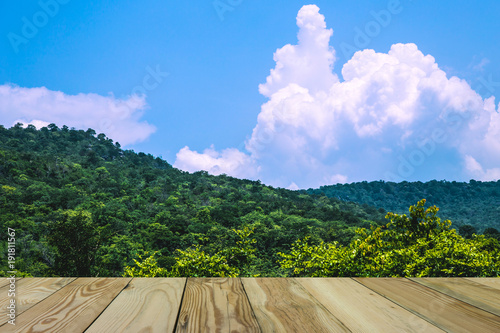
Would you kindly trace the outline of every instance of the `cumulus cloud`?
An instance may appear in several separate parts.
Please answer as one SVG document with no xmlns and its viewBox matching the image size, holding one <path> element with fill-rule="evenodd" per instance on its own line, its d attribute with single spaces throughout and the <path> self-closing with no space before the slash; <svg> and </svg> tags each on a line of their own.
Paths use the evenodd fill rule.
<svg viewBox="0 0 500 333">
<path fill-rule="evenodd" d="M 338 77 L 332 73 L 333 65 L 335 58 L 335 50 L 329 46 L 329 41 L 333 33 L 332 29 L 326 29 L 326 24 L 324 16 L 319 13 L 319 7 L 312 5 L 305 6 L 299 11 L 296 21 L 299 28 L 298 39 L 298 45 L 292 45 L 288 44 L 275 52 L 274 59 L 276 62 L 276 66 L 267 78 L 266 83 L 259 86 L 260 93 L 267 97 L 271 97 L 276 92 L 292 83 L 308 88 L 311 92 L 315 92 L 327 90 L 333 83 L 338 82 Z"/>
<path fill-rule="evenodd" d="M 500 168 L 493 168 L 484 170 L 483 166 L 479 163 L 470 155 L 465 155 L 465 164 L 466 168 L 469 172 L 477 180 L 485 181 L 493 179 L 500 179 Z"/>
<path fill-rule="evenodd" d="M 296 20 L 299 28 L 298 45 L 287 45 L 275 52 L 276 67 L 272 69 L 265 83 L 259 86 L 260 92 L 269 99 L 262 107 L 255 128 L 246 143 L 246 158 L 236 153 L 238 160 L 252 165 L 250 173 L 255 174 L 255 165 L 259 165 L 257 177 L 269 184 L 285 187 L 300 188 L 315 187 L 327 184 L 381 179 L 394 181 L 440 179 L 467 180 L 471 178 L 490 180 L 499 178 L 500 154 L 500 117 L 493 97 L 484 100 L 466 81 L 454 76 L 449 78 L 431 55 L 424 55 L 415 44 L 394 44 L 387 53 L 379 53 L 369 49 L 359 51 L 343 66 L 341 80 L 332 72 L 336 54 L 329 44 L 333 31 L 327 27 L 317 5 L 307 5 L 300 10 Z M 190 164 L 191 169 L 205 169 L 202 163 Z M 238 175 L 245 175 L 243 167 L 238 169 Z"/>
<path fill-rule="evenodd" d="M 7 84 L 0 86 L 0 121 L 8 127 L 18 122 L 26 124 L 32 124 L 38 127 L 43 127 L 50 123 L 83 129 L 92 128 L 98 133 L 102 132 L 112 139 L 125 145 L 145 140 L 155 131 L 155 127 L 140 119 L 145 108 L 146 104 L 144 96 L 133 95 L 125 99 L 119 99 L 112 96 L 103 96 L 92 93 L 88 94 L 68 95 L 62 92 L 50 90 L 44 87 L 36 88 L 25 88 Z"/>
<path fill-rule="evenodd" d="M 192 172 L 203 170 L 215 175 L 225 174 L 241 178 L 254 178 L 257 176 L 259 169 L 254 160 L 249 156 L 234 148 L 226 149 L 221 152 L 217 152 L 212 145 L 210 148 L 206 149 L 201 153 L 190 150 L 188 146 L 184 147 L 177 153 L 176 160 L 174 167 L 187 171 Z"/>
</svg>

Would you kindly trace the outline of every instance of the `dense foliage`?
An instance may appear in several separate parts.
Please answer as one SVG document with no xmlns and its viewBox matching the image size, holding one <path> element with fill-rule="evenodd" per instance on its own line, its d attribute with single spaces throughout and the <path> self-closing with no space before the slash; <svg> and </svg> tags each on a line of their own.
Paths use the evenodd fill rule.
<svg viewBox="0 0 500 333">
<path fill-rule="evenodd" d="M 7 272 L 7 228 L 15 229 L 16 259 L 15 266 L 19 275 L 48 276 L 342 276 L 350 275 L 365 276 L 470 276 L 498 275 L 498 242 L 493 238 L 477 236 L 471 228 L 460 229 L 467 237 L 462 237 L 436 216 L 437 208 L 423 209 L 423 202 L 412 209 L 409 217 L 389 213 L 390 223 L 384 228 L 386 210 L 318 194 L 268 187 L 257 181 L 241 180 L 226 176 L 211 176 L 205 172 L 187 173 L 174 168 L 163 160 L 143 153 L 125 150 L 103 134 L 51 125 L 38 130 L 32 126 L 24 128 L 19 124 L 9 129 L 0 126 L 0 222 L 2 229 L 0 246 L 2 258 L 0 274 Z M 497 229 L 490 229 L 489 235 L 499 235 Z"/>
<path fill-rule="evenodd" d="M 308 244 L 308 239 L 296 241 L 289 254 L 280 254 L 284 259 L 279 263 L 293 276 L 311 276 L 315 277 L 340 276 L 365 276 L 378 277 L 382 276 L 411 277 L 485 276 L 500 276 L 500 246 L 498 240 L 475 235 L 470 239 L 463 238 L 450 228 L 451 221 L 442 221 L 437 215 L 438 209 L 434 206 L 424 209 L 425 200 L 421 200 L 416 206 L 411 206 L 409 216 L 390 213 L 386 214 L 390 221 L 386 226 L 375 227 L 370 230 L 358 229 L 359 236 L 347 246 L 343 247 L 335 243 L 314 245 Z"/>
<path fill-rule="evenodd" d="M 321 241 L 348 244 L 354 236 L 357 228 L 383 223 L 384 211 L 349 203 L 322 195 L 309 195 L 305 193 L 266 186 L 257 181 L 241 180 L 223 175 L 215 177 L 203 172 L 191 174 L 176 169 L 163 160 L 146 154 L 125 150 L 102 134 L 97 134 L 91 129 L 85 131 L 58 127 L 53 124 L 38 130 L 32 126 L 24 128 L 19 124 L 9 129 L 0 126 L 0 222 L 2 229 L 0 254 L 5 257 L 8 226 L 16 230 L 16 269 L 37 276 L 121 276 L 126 266 L 131 267 L 156 253 L 149 264 L 156 264 L 172 274 L 183 275 L 207 275 L 201 264 L 197 268 L 189 264 L 189 260 L 208 261 L 222 269 L 228 264 L 226 275 L 250 275 L 275 276 L 283 274 L 278 264 L 278 252 L 287 252 L 296 240 L 308 237 L 315 242 Z M 237 243 L 246 241 L 250 229 L 254 240 L 253 251 L 247 253 L 248 245 Z M 2 260 L 0 270 L 6 271 L 7 260 Z"/>
<path fill-rule="evenodd" d="M 177 260 L 170 270 L 159 267 L 155 257 L 156 253 L 141 261 L 134 259 L 135 267 L 126 266 L 124 276 L 137 277 L 184 277 L 188 276 L 193 277 L 227 277 L 250 276 L 259 276 L 254 265 L 257 258 L 254 254 L 256 250 L 254 246 L 256 240 L 250 237 L 254 231 L 246 227 L 242 230 L 232 230 L 238 235 L 240 239 L 236 241 L 236 245 L 219 251 L 213 255 L 206 254 L 199 245 L 194 248 L 190 248 L 185 251 L 177 250 L 179 254 L 175 259 Z"/>
<path fill-rule="evenodd" d="M 496 233 L 492 229 L 500 230 L 500 180 L 493 182 L 484 182 L 471 180 L 470 183 L 441 181 L 434 180 L 427 182 L 403 182 L 399 183 L 379 181 L 323 186 L 319 189 L 310 189 L 307 193 L 316 194 L 324 194 L 330 197 L 346 201 L 350 201 L 371 206 L 381 207 L 388 211 L 402 213 L 406 211 L 408 207 L 423 198 L 427 199 L 428 203 L 438 206 L 440 210 L 439 217 L 452 220 L 455 227 L 464 227 L 463 235 L 481 232 L 488 233 Z"/>
</svg>

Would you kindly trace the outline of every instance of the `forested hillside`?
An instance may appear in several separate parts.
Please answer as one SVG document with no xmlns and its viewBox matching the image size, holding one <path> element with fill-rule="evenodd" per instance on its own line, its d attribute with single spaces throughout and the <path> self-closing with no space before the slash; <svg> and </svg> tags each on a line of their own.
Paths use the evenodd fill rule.
<svg viewBox="0 0 500 333">
<path fill-rule="evenodd" d="M 440 210 L 439 214 L 441 218 L 451 219 L 457 230 L 460 226 L 469 225 L 474 227 L 477 232 L 483 232 L 489 228 L 500 230 L 500 180 L 495 182 L 484 182 L 472 180 L 468 183 L 459 182 L 437 181 L 433 180 L 425 183 L 419 182 L 405 182 L 397 183 L 380 181 L 324 186 L 319 189 L 307 191 L 312 194 L 324 194 L 330 197 L 345 201 L 349 201 L 372 206 L 381 207 L 388 211 L 403 213 L 407 212 L 408 207 L 422 198 L 426 198 L 429 204 L 438 206 Z M 465 230 L 471 228 L 461 228 Z"/>
<path fill-rule="evenodd" d="M 361 188 L 341 195 L 328 190 L 336 187 L 321 188 L 331 197 L 326 196 L 320 191 L 294 191 L 266 186 L 257 181 L 242 180 L 226 176 L 211 176 L 205 172 L 187 173 L 174 168 L 164 160 L 142 153 L 121 149 L 119 144 L 91 129 L 84 131 L 50 125 L 39 130 L 32 126 L 24 128 L 19 124 L 9 129 L 0 126 L 0 187 L 1 261 L 0 276 L 13 268 L 6 265 L 12 263 L 19 276 L 338 276 L 498 276 L 500 272 L 500 235 L 496 229 L 487 237 L 469 234 L 464 238 L 449 227 L 451 222 L 438 219 L 436 207 L 424 208 L 425 199 L 410 207 L 410 216 L 396 215 L 367 204 L 360 205 L 349 201 L 369 198 L 370 186 L 381 186 L 395 198 L 404 193 L 410 201 L 418 195 L 436 200 L 440 193 L 427 190 L 398 190 L 412 184 L 368 183 L 345 185 L 345 189 Z M 493 183 L 472 183 L 468 186 L 487 197 L 498 198 Z M 441 196 L 453 203 L 453 196 L 443 189 Z M 373 204 L 390 207 L 380 199 Z M 482 205 L 484 212 L 490 209 L 486 200 Z"/>
<path fill-rule="evenodd" d="M 36 276 L 122 276 L 125 266 L 134 264 L 134 259 L 158 251 L 156 257 L 161 267 L 168 268 L 176 262 L 177 250 L 195 249 L 213 255 L 235 246 L 244 230 L 253 230 L 252 239 L 256 240 L 253 263 L 246 273 L 270 276 L 282 274 L 278 266 L 279 252 L 287 252 L 295 241 L 308 236 L 315 243 L 337 241 L 341 244 L 348 244 L 354 236 L 356 228 L 384 222 L 385 211 L 324 196 L 273 188 L 255 181 L 241 180 L 226 176 L 212 176 L 203 171 L 191 174 L 176 169 L 162 159 L 141 153 L 121 149 L 119 144 L 92 130 L 74 130 L 64 126 L 60 128 L 53 124 L 39 130 L 32 126 L 24 128 L 19 124 L 9 129 L 0 126 L 0 221 L 2 229 L 15 228 L 16 240 L 16 270 Z M 6 271 L 7 233 L 2 231 L 2 270 Z M 233 253 L 225 259 L 229 265 L 239 265 L 242 259 Z"/>
</svg>

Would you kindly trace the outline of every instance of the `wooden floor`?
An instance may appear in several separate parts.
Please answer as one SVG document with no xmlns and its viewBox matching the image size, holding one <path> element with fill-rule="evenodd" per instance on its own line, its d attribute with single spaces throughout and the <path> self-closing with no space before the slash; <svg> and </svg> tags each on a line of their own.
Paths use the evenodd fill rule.
<svg viewBox="0 0 500 333">
<path fill-rule="evenodd" d="M 16 326 L 8 324 L 7 311 L 9 285 L 6 279 L 0 282 L 0 332 L 243 332 L 461 332 L 500 332 L 500 278 L 294 278 L 236 278 L 232 279 L 214 278 L 133 278 L 23 278 L 16 281 Z"/>
</svg>

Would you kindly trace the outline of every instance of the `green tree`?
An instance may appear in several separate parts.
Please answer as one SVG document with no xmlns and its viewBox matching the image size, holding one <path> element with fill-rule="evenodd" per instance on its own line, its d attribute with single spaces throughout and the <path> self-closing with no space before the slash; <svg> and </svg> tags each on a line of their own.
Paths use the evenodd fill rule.
<svg viewBox="0 0 500 333">
<path fill-rule="evenodd" d="M 54 221 L 49 223 L 48 227 L 50 231 L 47 237 L 50 245 L 54 246 L 57 250 L 55 265 L 56 274 L 63 276 L 91 276 L 91 267 L 95 258 L 99 243 L 99 234 L 92 221 L 91 213 L 83 210 L 78 211 L 72 210 L 58 211 Z"/>
<path fill-rule="evenodd" d="M 236 242 L 235 246 L 219 251 L 212 255 L 204 251 L 200 245 L 195 245 L 185 250 L 177 250 L 178 255 L 175 258 L 175 262 L 170 271 L 159 267 L 154 253 L 143 261 L 140 255 L 141 262 L 134 259 L 136 266 L 132 267 L 128 266 L 125 269 L 124 276 L 143 277 L 165 276 L 182 277 L 226 277 L 249 276 L 253 270 L 252 264 L 255 259 L 253 244 L 257 241 L 249 237 L 253 234 L 253 229 L 246 227 L 241 230 L 233 230 L 239 238 Z"/>
<path fill-rule="evenodd" d="M 488 228 L 483 232 L 484 236 L 496 239 L 500 241 L 500 231 L 499 231 L 495 228 Z"/>
<path fill-rule="evenodd" d="M 282 259 L 279 264 L 293 276 L 431 276 L 437 277 L 454 276 L 500 276 L 500 249 L 497 241 L 481 236 L 474 236 L 470 239 L 466 239 L 456 233 L 455 229 L 450 229 L 451 221 L 443 221 L 437 216 L 438 208 L 434 206 L 425 209 L 425 200 L 421 200 L 409 209 L 410 215 L 389 213 L 387 217 L 391 221 L 384 227 L 357 230 L 358 237 L 345 247 L 341 248 L 335 244 L 310 245 L 306 240 L 295 242 L 289 254 L 281 253 Z"/>
<path fill-rule="evenodd" d="M 471 225 L 467 224 L 468 225 L 463 225 L 459 227 L 459 234 L 463 237 L 467 239 L 468 239 L 472 238 L 474 234 L 477 234 L 477 232 L 476 228 Z"/>
<path fill-rule="evenodd" d="M 184 251 L 177 250 L 179 254 L 176 258 L 176 262 L 172 268 L 171 276 L 184 277 L 237 277 L 239 274 L 239 268 L 229 266 L 227 257 L 219 252 L 212 255 L 210 255 L 201 250 L 200 246 L 195 246 Z"/>
<path fill-rule="evenodd" d="M 128 277 L 126 276 L 133 277 L 165 277 L 169 276 L 169 272 L 166 269 L 159 267 L 155 256 L 157 252 L 155 252 L 142 261 L 143 255 L 138 256 L 141 261 L 134 259 L 135 265 L 137 265 L 133 267 L 127 266 L 125 268 L 123 276 Z M 147 251 L 144 255 L 145 256 L 149 254 Z"/>
</svg>

